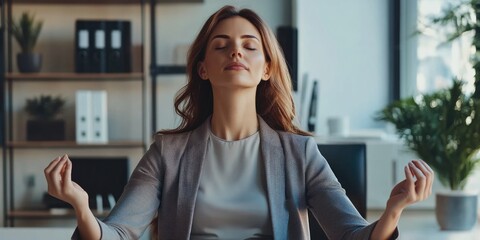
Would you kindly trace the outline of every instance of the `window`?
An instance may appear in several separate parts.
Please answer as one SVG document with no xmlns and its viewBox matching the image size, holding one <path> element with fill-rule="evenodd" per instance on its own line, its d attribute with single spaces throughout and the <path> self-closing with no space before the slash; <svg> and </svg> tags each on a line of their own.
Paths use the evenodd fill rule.
<svg viewBox="0 0 480 240">
<path fill-rule="evenodd" d="M 408 65 L 410 73 L 405 72 L 405 68 L 403 68 L 403 74 L 409 77 L 402 77 L 402 97 L 412 96 L 421 93 L 429 93 L 450 86 L 454 77 L 456 77 L 466 81 L 465 92 L 473 92 L 474 72 L 472 65 L 469 60 L 474 49 L 471 45 L 472 42 L 473 32 L 465 34 L 459 38 L 451 42 L 447 42 L 447 33 L 452 31 L 453 27 L 444 26 L 428 27 L 431 17 L 440 16 L 445 8 L 452 4 L 456 5 L 462 0 L 418 0 L 417 2 L 413 1 L 403 1 L 409 3 L 401 9 L 411 13 L 403 14 L 402 17 L 416 16 L 417 21 L 404 28 L 403 39 L 407 39 L 406 42 L 410 41 L 410 44 L 403 44 L 405 52 L 411 51 L 410 55 L 404 56 L 405 60 L 403 63 Z M 416 29 L 420 30 L 422 34 L 414 35 Z M 408 20 L 403 19 L 401 23 L 408 24 Z M 414 53 L 407 48 L 415 48 Z M 417 12 L 412 14 L 411 11 Z"/>
</svg>

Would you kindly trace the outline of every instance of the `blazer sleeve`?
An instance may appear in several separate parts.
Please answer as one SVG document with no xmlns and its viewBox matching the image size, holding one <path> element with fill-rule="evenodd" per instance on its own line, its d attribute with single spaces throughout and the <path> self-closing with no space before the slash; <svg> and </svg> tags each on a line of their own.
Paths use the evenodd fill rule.
<svg viewBox="0 0 480 240">
<path fill-rule="evenodd" d="M 161 142 L 161 138 L 159 136 L 142 158 L 133 172 L 120 198 L 108 216 L 103 220 L 96 219 L 101 229 L 101 239 L 137 239 L 140 237 L 156 215 L 160 204 L 162 183 L 162 172 L 160 164 Z M 71 239 L 81 239 L 77 227 Z"/>
<path fill-rule="evenodd" d="M 338 239 L 369 239 L 376 222 L 370 224 L 362 217 L 346 195 L 344 190 L 341 186 L 324 157 L 320 153 L 314 139 L 310 137 L 306 145 L 306 173 L 305 178 L 307 203 L 311 211 L 329 239 L 335 240 Z M 394 235 L 398 234 L 396 230 Z"/>
</svg>

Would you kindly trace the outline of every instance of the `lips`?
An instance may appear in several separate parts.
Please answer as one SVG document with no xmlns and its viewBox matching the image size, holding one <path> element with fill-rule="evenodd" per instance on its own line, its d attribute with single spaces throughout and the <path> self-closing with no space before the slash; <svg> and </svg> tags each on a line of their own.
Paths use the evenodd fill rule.
<svg viewBox="0 0 480 240">
<path fill-rule="evenodd" d="M 234 62 L 229 64 L 225 67 L 225 70 L 248 70 L 248 68 L 244 65 L 238 62 Z"/>
</svg>

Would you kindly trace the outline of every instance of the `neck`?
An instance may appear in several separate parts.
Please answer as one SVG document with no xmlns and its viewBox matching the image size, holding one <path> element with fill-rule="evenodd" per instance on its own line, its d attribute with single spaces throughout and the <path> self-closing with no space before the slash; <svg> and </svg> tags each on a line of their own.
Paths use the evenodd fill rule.
<svg viewBox="0 0 480 240">
<path fill-rule="evenodd" d="M 213 112 L 211 120 L 211 128 L 214 135 L 221 138 L 229 141 L 243 139 L 253 134 L 258 131 L 259 124 L 258 122 L 256 110 L 255 99 L 256 88 L 238 91 L 225 91 L 222 89 L 217 91 L 213 90 L 214 101 Z"/>
</svg>

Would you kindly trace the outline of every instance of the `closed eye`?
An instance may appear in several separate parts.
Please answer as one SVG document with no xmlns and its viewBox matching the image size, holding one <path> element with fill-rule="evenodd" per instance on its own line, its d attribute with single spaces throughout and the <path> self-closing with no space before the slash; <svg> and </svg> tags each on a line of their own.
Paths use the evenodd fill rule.
<svg viewBox="0 0 480 240">
<path fill-rule="evenodd" d="M 257 50 L 259 46 L 256 42 L 250 39 L 247 40 L 243 43 L 243 47 L 248 50 L 253 51 Z"/>
</svg>

